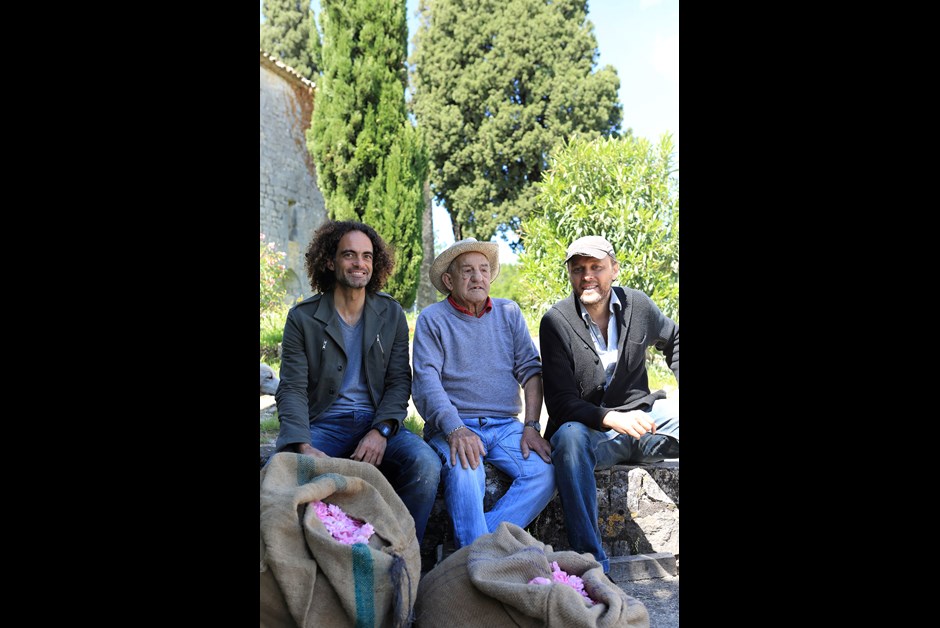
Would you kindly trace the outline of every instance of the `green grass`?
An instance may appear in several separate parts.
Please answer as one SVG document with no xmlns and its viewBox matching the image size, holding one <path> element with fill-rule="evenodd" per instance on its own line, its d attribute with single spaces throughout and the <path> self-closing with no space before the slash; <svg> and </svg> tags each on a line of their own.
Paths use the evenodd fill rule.
<svg viewBox="0 0 940 628">
<path fill-rule="evenodd" d="M 281 312 L 260 317 L 260 355 L 261 361 L 265 362 L 273 367 L 274 361 L 279 362 L 278 355 L 278 345 L 282 342 L 283 336 L 283 329 L 286 321 L 287 307 Z"/>
<path fill-rule="evenodd" d="M 260 444 L 268 444 L 277 438 L 279 427 L 279 422 L 277 416 L 277 411 L 275 410 L 273 417 L 264 420 L 260 422 Z"/>
<path fill-rule="evenodd" d="M 665 360 L 660 353 L 654 352 L 652 360 L 647 362 L 647 372 L 650 391 L 655 391 L 661 389 L 668 393 L 678 387 L 674 374 L 670 368 L 666 365 Z"/>
<path fill-rule="evenodd" d="M 405 419 L 403 423 L 405 427 L 417 435 L 423 437 L 424 420 L 416 415 L 412 414 Z"/>
</svg>

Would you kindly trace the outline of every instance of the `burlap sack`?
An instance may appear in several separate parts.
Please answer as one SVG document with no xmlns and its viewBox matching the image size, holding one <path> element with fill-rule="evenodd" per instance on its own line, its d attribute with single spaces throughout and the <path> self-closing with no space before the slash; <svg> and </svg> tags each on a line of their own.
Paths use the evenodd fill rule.
<svg viewBox="0 0 940 628">
<path fill-rule="evenodd" d="M 260 473 L 261 593 L 261 626 L 354 626 L 358 628 L 408 625 L 417 592 L 421 563 L 413 518 L 384 476 L 372 465 L 340 458 L 320 458 L 284 452 L 274 455 Z M 368 544 L 345 545 L 333 539 L 313 509 L 305 506 L 316 500 L 337 505 L 348 515 L 372 524 L 375 531 Z"/>
<path fill-rule="evenodd" d="M 563 628 L 586 627 L 614 627 L 649 628 L 649 614 L 641 602 L 629 596 L 605 575 L 601 565 L 589 554 L 580 554 L 573 551 L 554 551 L 551 546 L 543 544 L 516 525 L 504 522 L 492 533 L 479 537 L 474 543 L 455 552 L 426 575 L 420 583 L 415 611 L 415 626 L 431 628 L 450 626 L 496 628 L 502 626 L 539 627 L 556 626 Z M 568 585 L 554 582 L 548 585 L 526 584 L 538 575 L 552 580 L 552 561 L 566 572 L 583 578 L 585 590 L 596 603 L 593 607 L 576 591 Z"/>
</svg>

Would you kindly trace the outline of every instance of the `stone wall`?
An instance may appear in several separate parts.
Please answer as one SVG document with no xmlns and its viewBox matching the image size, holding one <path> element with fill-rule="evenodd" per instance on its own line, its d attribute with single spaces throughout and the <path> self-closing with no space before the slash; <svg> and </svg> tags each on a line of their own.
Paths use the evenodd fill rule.
<svg viewBox="0 0 940 628">
<path fill-rule="evenodd" d="M 274 242 L 277 249 L 286 253 L 285 264 L 288 270 L 288 300 L 292 302 L 312 295 L 304 268 L 304 254 L 313 233 L 327 218 L 324 199 L 317 185 L 315 167 L 306 147 L 305 131 L 310 126 L 314 97 L 314 84 L 298 75 L 290 68 L 262 51 L 260 59 L 260 231 L 265 234 L 267 242 Z"/>
</svg>

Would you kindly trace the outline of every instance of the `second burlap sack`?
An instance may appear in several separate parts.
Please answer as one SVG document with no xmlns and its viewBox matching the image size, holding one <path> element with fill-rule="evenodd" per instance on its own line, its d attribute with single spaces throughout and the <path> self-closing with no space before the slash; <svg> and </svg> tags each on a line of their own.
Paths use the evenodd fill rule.
<svg viewBox="0 0 940 628">
<path fill-rule="evenodd" d="M 492 533 L 480 537 L 471 545 L 458 550 L 425 575 L 419 586 L 415 612 L 415 626 L 434 628 L 450 626 L 495 628 L 508 625 L 526 627 L 557 626 L 566 628 L 612 627 L 649 628 L 649 616 L 644 604 L 627 594 L 603 573 L 603 568 L 592 556 L 571 551 L 555 551 L 515 525 L 504 522 Z M 585 591 L 596 602 L 592 607 L 573 587 L 557 582 L 546 585 L 528 584 L 534 577 L 552 578 L 552 561 L 568 574 L 582 577 Z"/>
</svg>

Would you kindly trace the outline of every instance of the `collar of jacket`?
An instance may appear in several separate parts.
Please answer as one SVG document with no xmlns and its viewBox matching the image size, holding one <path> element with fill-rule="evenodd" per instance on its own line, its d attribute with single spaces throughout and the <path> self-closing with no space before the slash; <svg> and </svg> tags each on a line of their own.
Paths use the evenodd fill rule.
<svg viewBox="0 0 940 628">
<path fill-rule="evenodd" d="M 314 318 L 324 323 L 324 330 L 336 344 L 345 350 L 343 335 L 334 301 L 334 292 L 331 291 L 323 294 Z M 363 312 L 363 338 L 366 342 L 378 334 L 378 330 L 388 307 L 387 299 L 379 298 L 375 295 L 367 292 Z"/>
</svg>

